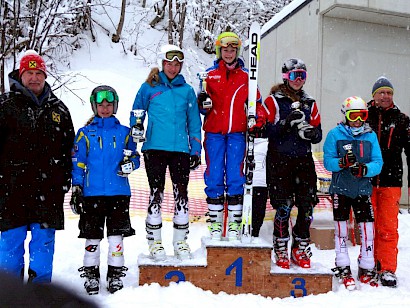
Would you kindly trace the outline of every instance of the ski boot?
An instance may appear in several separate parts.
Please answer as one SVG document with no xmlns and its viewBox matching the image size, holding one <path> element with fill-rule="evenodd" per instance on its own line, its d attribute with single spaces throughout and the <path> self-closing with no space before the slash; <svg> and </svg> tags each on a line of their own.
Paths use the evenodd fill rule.
<svg viewBox="0 0 410 308">
<path fill-rule="evenodd" d="M 288 252 L 288 238 L 283 238 L 285 239 L 279 238 L 274 238 L 274 249 L 276 264 L 278 266 L 285 269 L 289 269 L 290 268 L 290 264 Z"/>
<path fill-rule="evenodd" d="M 178 259 L 182 260 L 191 259 L 190 248 L 186 240 L 187 240 L 187 234 L 189 233 L 188 228 L 188 224 L 186 225 L 174 225 L 173 238 L 174 254 Z"/>
<path fill-rule="evenodd" d="M 355 289 L 356 289 L 355 281 L 352 275 L 351 271 L 350 266 L 345 266 L 341 267 L 336 267 L 331 270 L 334 272 L 334 276 L 338 279 L 339 283 L 344 285 L 347 290 L 351 291 Z"/>
<path fill-rule="evenodd" d="M 358 278 L 361 283 L 368 284 L 371 286 L 376 287 L 378 287 L 377 278 L 377 271 L 376 273 L 375 269 L 364 269 L 360 267 L 358 269 Z"/>
<path fill-rule="evenodd" d="M 382 286 L 392 287 L 393 288 L 397 287 L 397 278 L 395 274 L 393 272 L 389 271 L 382 271 L 380 275 L 380 282 Z"/>
<path fill-rule="evenodd" d="M 242 211 L 234 210 L 228 210 L 228 230 L 227 234 L 229 241 L 238 240 L 240 239 L 241 220 L 242 216 Z"/>
<path fill-rule="evenodd" d="M 146 230 L 147 234 L 146 237 L 148 241 L 149 249 L 150 256 L 156 261 L 160 261 L 165 259 L 166 257 L 166 253 L 164 248 L 162 244 L 162 239 L 161 234 L 162 224 L 156 225 L 152 225 L 147 222 L 146 223 Z"/>
<path fill-rule="evenodd" d="M 157 240 L 159 241 L 149 241 L 149 252 L 152 258 L 156 261 L 161 261 L 166 259 L 166 253 L 161 240 Z"/>
<path fill-rule="evenodd" d="M 84 272 L 79 276 L 82 278 L 86 278 L 86 280 L 84 284 L 84 287 L 86 291 L 89 295 L 94 295 L 99 293 L 100 274 L 99 267 L 100 266 L 93 266 L 87 267 L 84 266 L 78 269 L 79 272 Z"/>
<path fill-rule="evenodd" d="M 220 241 L 222 238 L 222 223 L 215 222 L 208 226 L 208 227 L 210 234 L 211 240 L 216 240 Z"/>
<path fill-rule="evenodd" d="M 216 208 L 218 209 L 209 209 L 209 212 L 205 215 L 210 217 L 206 220 L 211 224 L 208 227 L 210 234 L 211 240 L 216 240 L 220 241 L 222 238 L 223 221 L 224 211 L 223 209 L 224 197 L 222 196 L 218 198 L 207 198 L 208 206 L 209 207 Z"/>
<path fill-rule="evenodd" d="M 293 245 L 292 243 L 291 258 L 293 263 L 301 267 L 302 268 L 309 268 L 311 267 L 310 262 L 310 258 L 312 255 L 310 247 L 309 248 L 310 239 L 306 239 L 294 238 Z"/>
<path fill-rule="evenodd" d="M 107 278 L 107 290 L 112 294 L 123 288 L 123 283 L 121 279 L 121 277 L 125 277 L 127 275 L 123 272 L 128 270 L 128 268 L 124 266 L 117 267 L 109 265 L 108 267 Z"/>
</svg>

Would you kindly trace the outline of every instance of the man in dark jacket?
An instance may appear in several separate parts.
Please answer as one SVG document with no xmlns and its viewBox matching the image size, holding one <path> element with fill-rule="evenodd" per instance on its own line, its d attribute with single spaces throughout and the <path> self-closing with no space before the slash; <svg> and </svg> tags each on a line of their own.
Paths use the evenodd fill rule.
<svg viewBox="0 0 410 308">
<path fill-rule="evenodd" d="M 394 87 L 386 77 L 379 77 L 375 83 L 372 90 L 373 100 L 369 102 L 369 113 L 368 122 L 377 135 L 381 149 L 384 163 L 381 173 L 372 180 L 373 187 L 372 202 L 374 208 L 375 226 L 375 237 L 374 242 L 375 254 L 375 258 L 380 276 L 380 281 L 383 286 L 396 287 L 397 283 L 397 279 L 395 272 L 397 267 L 398 241 L 398 222 L 399 204 L 401 196 L 403 169 L 402 153 L 404 148 L 407 159 L 407 164 L 409 167 L 410 145 L 410 130 L 409 117 L 401 112 L 398 107 L 394 104 L 393 97 Z"/>
<path fill-rule="evenodd" d="M 0 270 L 24 278 L 24 242 L 27 235 L 27 231 L 31 231 L 31 240 L 29 245 L 30 261 L 28 268 L 29 282 L 40 283 L 51 283 L 55 236 L 55 230 L 64 229 L 64 213 L 63 208 L 64 194 L 69 190 L 71 181 L 71 150 L 74 139 L 74 128 L 68 108 L 55 96 L 46 82 L 46 68 L 44 60 L 35 51 L 29 50 L 20 61 L 20 69 L 9 73 L 10 91 L 0 96 L 0 254 Z"/>
</svg>

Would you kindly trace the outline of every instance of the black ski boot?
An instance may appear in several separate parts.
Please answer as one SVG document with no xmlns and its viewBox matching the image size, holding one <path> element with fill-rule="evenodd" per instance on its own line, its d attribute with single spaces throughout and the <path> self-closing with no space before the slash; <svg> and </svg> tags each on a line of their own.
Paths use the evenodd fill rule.
<svg viewBox="0 0 410 308">
<path fill-rule="evenodd" d="M 121 277 L 125 277 L 127 275 L 123 272 L 128 270 L 128 268 L 124 266 L 118 267 L 110 266 L 109 264 L 108 268 L 107 277 L 107 288 L 110 293 L 114 293 L 123 288 L 123 283 L 121 279 Z"/>
<path fill-rule="evenodd" d="M 397 287 L 397 278 L 395 274 L 393 272 L 389 271 L 384 271 L 380 273 L 380 282 L 382 286 L 392 287 L 393 288 Z"/>
<path fill-rule="evenodd" d="M 99 267 L 100 266 L 92 266 L 88 267 L 82 267 L 77 270 L 80 272 L 84 272 L 79 276 L 86 279 L 84 286 L 86 290 L 89 295 L 94 295 L 99 293 L 100 274 Z"/>
</svg>

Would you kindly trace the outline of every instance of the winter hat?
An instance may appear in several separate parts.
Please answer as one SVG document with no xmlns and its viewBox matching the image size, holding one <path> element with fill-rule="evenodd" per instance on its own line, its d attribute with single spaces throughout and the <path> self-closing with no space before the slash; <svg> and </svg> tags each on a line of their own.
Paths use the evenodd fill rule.
<svg viewBox="0 0 410 308">
<path fill-rule="evenodd" d="M 390 89 L 393 93 L 394 89 L 392 84 L 386 77 L 382 76 L 378 78 L 373 86 L 372 91 L 372 96 L 374 96 L 376 92 L 380 89 L 384 88 L 385 89 Z"/>
<path fill-rule="evenodd" d="M 45 75 L 47 78 L 46 69 L 46 65 L 44 59 L 34 50 L 27 50 L 21 60 L 20 59 L 19 76 L 20 78 L 25 71 L 30 70 L 38 70 L 42 71 Z"/>
</svg>

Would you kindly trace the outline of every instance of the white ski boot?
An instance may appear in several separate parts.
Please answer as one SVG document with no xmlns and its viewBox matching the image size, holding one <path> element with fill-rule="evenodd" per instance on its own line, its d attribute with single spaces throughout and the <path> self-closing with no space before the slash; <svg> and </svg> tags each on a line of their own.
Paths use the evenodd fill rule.
<svg viewBox="0 0 410 308">
<path fill-rule="evenodd" d="M 186 240 L 187 239 L 188 229 L 186 228 L 181 229 L 177 228 L 174 227 L 173 238 L 174 253 L 177 258 L 181 260 L 191 259 L 191 251 L 189 246 Z M 188 227 L 188 224 L 185 226 Z"/>
</svg>

